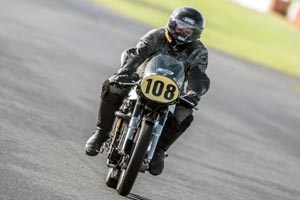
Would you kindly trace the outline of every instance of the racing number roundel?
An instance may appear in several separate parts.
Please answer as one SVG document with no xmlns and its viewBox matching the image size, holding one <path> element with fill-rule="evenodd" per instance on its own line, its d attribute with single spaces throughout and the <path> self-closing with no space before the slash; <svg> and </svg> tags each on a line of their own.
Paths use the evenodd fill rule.
<svg viewBox="0 0 300 200">
<path fill-rule="evenodd" d="M 141 90 L 144 96 L 149 99 L 157 102 L 164 103 L 169 103 L 177 99 L 179 95 L 179 89 L 176 83 L 171 79 L 167 77 L 160 75 L 151 75 L 144 78 L 141 83 Z"/>
</svg>

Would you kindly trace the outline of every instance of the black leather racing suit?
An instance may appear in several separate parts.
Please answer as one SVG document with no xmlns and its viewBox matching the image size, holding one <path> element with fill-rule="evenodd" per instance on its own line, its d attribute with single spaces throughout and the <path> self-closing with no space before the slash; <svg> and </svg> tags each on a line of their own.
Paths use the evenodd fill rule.
<svg viewBox="0 0 300 200">
<path fill-rule="evenodd" d="M 126 74 L 127 75 L 131 75 L 135 72 L 142 72 L 145 60 L 159 53 L 172 56 L 178 60 L 183 62 L 185 67 L 186 87 L 185 93 L 192 97 L 192 100 L 197 104 L 201 96 L 208 90 L 210 82 L 205 72 L 208 64 L 208 52 L 204 45 L 198 40 L 177 50 L 171 47 L 165 36 L 165 28 L 158 28 L 150 31 L 140 39 L 135 48 L 128 49 L 122 54 L 121 67 L 118 71 L 118 75 Z M 101 96 L 101 101 L 97 125 L 103 134 L 107 134 L 111 131 L 114 119 L 114 113 L 120 106 L 124 97 L 129 92 L 125 89 L 121 89 L 114 85 L 110 85 L 107 79 L 103 84 Z M 174 114 L 170 115 L 166 123 L 163 131 L 158 143 L 158 147 L 166 151 L 170 146 L 190 125 L 193 120 L 192 109 L 179 104 L 178 103 Z"/>
</svg>

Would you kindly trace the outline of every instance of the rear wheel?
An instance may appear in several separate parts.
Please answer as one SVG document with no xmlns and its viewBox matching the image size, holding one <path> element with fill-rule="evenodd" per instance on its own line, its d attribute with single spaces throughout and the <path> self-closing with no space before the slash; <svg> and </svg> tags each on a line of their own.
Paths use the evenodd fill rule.
<svg viewBox="0 0 300 200">
<path fill-rule="evenodd" d="M 125 196 L 129 194 L 135 181 L 139 171 L 141 165 L 144 160 L 150 141 L 153 127 L 153 123 L 145 120 L 143 120 L 141 126 L 139 134 L 137 141 L 134 146 L 134 148 L 127 166 L 125 169 L 121 169 L 119 181 L 117 185 L 117 191 L 120 195 Z"/>
</svg>

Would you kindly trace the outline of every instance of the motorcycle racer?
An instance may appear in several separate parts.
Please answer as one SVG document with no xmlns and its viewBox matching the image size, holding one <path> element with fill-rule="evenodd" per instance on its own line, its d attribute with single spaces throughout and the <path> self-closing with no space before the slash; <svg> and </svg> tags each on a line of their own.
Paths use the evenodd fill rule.
<svg viewBox="0 0 300 200">
<path fill-rule="evenodd" d="M 206 93 L 209 88 L 210 81 L 206 74 L 208 62 L 208 52 L 205 46 L 199 39 L 205 26 L 205 22 L 201 13 L 196 9 L 189 7 L 182 7 L 173 11 L 166 26 L 154 29 L 145 34 L 140 40 L 135 47 L 124 51 L 121 57 L 121 67 L 116 74 L 104 81 L 100 98 L 100 103 L 98 115 L 97 128 L 93 134 L 87 141 L 85 147 L 87 155 L 92 156 L 97 155 L 102 144 L 108 139 L 115 117 L 114 113 L 119 108 L 128 92 L 128 88 L 122 88 L 114 83 L 121 82 L 129 82 L 137 78 L 137 74 L 143 71 L 143 63 L 158 53 L 169 55 L 184 63 L 185 69 L 185 77 L 186 87 L 184 93 L 184 98 L 189 101 L 197 105 L 202 95 Z M 162 173 L 164 166 L 165 153 L 169 148 L 185 131 L 190 125 L 193 120 L 193 108 L 188 104 L 181 102 L 176 107 L 174 114 L 170 114 L 164 128 L 153 157 L 149 165 L 149 172 L 153 175 L 158 175 Z"/>
</svg>

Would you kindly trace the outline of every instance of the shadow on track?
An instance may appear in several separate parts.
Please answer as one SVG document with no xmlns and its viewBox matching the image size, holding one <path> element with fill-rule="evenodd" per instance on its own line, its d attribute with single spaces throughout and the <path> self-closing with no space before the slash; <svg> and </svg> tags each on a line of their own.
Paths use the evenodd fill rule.
<svg viewBox="0 0 300 200">
<path fill-rule="evenodd" d="M 128 199 L 135 200 L 152 200 L 150 199 L 145 197 L 135 194 L 130 193 L 130 194 L 126 196 Z"/>
</svg>

